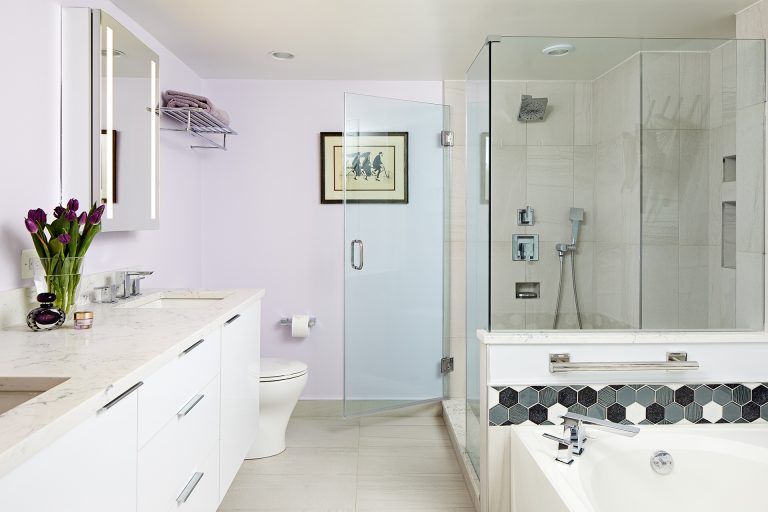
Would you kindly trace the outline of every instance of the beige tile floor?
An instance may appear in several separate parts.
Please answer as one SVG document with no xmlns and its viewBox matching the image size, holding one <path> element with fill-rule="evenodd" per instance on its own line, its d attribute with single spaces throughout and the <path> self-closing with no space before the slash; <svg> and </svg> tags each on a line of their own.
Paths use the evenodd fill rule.
<svg viewBox="0 0 768 512">
<path fill-rule="evenodd" d="M 441 415 L 422 415 L 413 416 L 381 416 L 346 419 L 335 417 L 294 417 L 289 425 L 286 451 L 275 457 L 245 462 L 219 508 L 220 512 L 265 512 L 269 511 L 326 512 L 474 512 L 473 506 Z"/>
</svg>

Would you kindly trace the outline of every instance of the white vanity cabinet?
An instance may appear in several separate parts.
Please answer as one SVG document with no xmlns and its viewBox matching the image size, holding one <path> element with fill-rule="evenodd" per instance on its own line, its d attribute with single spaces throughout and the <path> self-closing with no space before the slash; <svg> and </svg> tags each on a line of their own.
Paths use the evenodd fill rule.
<svg viewBox="0 0 768 512">
<path fill-rule="evenodd" d="M 260 302 L 229 319 L 222 328 L 221 359 L 220 486 L 222 490 L 222 497 L 231 484 L 247 453 L 257 436 L 259 412 L 259 391 L 260 333 Z"/>
<path fill-rule="evenodd" d="M 51 445 L 0 479 L 0 510 L 18 512 L 84 512 L 91 511 L 136 512 L 137 424 L 137 410 L 138 404 L 136 388 L 130 389 L 68 432 Z"/>
</svg>

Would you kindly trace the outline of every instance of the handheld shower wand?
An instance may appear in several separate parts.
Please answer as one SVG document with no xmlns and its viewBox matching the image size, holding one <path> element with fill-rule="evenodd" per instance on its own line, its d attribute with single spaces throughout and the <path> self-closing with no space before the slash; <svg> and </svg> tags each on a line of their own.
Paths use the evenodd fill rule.
<svg viewBox="0 0 768 512">
<path fill-rule="evenodd" d="M 572 234 L 571 245 L 575 248 L 578 237 L 581 222 L 583 222 L 584 214 L 584 208 L 575 208 L 571 207 L 570 210 L 570 218 L 572 225 Z"/>
<path fill-rule="evenodd" d="M 564 265 L 565 256 L 570 252 L 571 254 L 571 269 L 573 285 L 573 289 L 578 325 L 581 330 L 582 326 L 581 316 L 576 286 L 575 263 L 575 249 L 576 251 L 580 226 L 584 218 L 584 209 L 571 207 L 569 217 L 572 225 L 571 240 L 571 244 L 562 243 L 556 245 L 556 251 L 558 252 L 560 261 L 560 275 L 556 305 L 553 326 L 556 330 L 559 317 L 562 292 Z"/>
</svg>

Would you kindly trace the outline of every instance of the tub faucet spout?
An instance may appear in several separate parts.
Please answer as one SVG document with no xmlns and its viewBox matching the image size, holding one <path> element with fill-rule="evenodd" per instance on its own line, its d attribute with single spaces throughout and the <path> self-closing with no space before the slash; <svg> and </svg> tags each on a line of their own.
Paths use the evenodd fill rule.
<svg viewBox="0 0 768 512">
<path fill-rule="evenodd" d="M 584 451 L 584 445 L 586 441 L 586 430 L 585 425 L 590 425 L 600 427 L 619 434 L 630 436 L 635 436 L 641 430 L 637 427 L 632 425 L 625 425 L 605 420 L 595 418 L 575 413 L 569 412 L 561 416 L 563 420 L 563 437 L 561 438 L 548 434 L 543 434 L 544 437 L 558 442 L 558 455 L 555 460 L 569 465 L 572 461 L 572 455 L 581 455 Z"/>
</svg>

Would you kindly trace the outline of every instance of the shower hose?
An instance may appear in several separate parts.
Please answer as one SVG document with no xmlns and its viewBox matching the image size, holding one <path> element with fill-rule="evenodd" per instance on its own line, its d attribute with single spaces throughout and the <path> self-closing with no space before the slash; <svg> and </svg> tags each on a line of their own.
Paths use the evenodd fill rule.
<svg viewBox="0 0 768 512">
<path fill-rule="evenodd" d="M 560 273 L 557 299 L 553 324 L 553 329 L 557 329 L 557 326 L 559 317 L 562 294 L 564 267 L 564 261 L 565 255 L 561 253 L 559 257 L 560 261 Z M 576 284 L 575 265 L 575 253 L 571 251 L 571 272 L 572 276 L 573 290 L 576 312 L 579 329 L 582 329 L 582 323 L 579 304 Z"/>
</svg>

